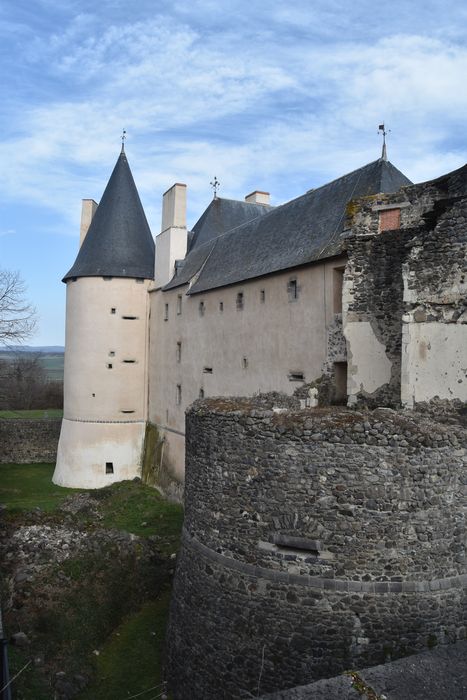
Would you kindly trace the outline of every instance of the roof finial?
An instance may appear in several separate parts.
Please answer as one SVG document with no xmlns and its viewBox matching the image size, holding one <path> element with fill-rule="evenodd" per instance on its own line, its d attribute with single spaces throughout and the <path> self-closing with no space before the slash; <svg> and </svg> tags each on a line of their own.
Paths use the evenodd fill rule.
<svg viewBox="0 0 467 700">
<path fill-rule="evenodd" d="M 378 133 L 382 133 L 383 137 L 383 142 L 381 159 L 385 161 L 389 160 L 388 159 L 387 157 L 386 140 L 386 135 L 391 131 L 390 129 L 386 130 L 385 128 L 385 124 L 383 123 L 379 125 L 378 129 Z"/>
<path fill-rule="evenodd" d="M 122 131 L 121 141 L 122 141 L 121 153 L 125 153 L 124 144 L 126 137 L 126 131 L 124 128 Z"/>
<path fill-rule="evenodd" d="M 216 176 L 215 175 L 213 181 L 210 182 L 210 184 L 213 188 L 214 192 L 214 199 L 217 199 L 217 190 L 220 185 L 220 182 L 218 181 Z"/>
</svg>

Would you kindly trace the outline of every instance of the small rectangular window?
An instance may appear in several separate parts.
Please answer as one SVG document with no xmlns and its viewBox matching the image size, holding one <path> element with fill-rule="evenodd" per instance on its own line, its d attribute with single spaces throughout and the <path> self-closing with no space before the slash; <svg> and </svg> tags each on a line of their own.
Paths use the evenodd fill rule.
<svg viewBox="0 0 467 700">
<path fill-rule="evenodd" d="M 110 311 L 111 314 L 115 314 L 116 312 L 116 308 L 114 307 L 112 307 Z"/>
<path fill-rule="evenodd" d="M 206 365 L 203 369 L 203 373 L 210 374 L 214 373 L 212 367 L 208 367 Z"/>
<path fill-rule="evenodd" d="M 248 367 L 248 361 L 247 357 L 243 357 L 242 361 L 242 365 L 243 369 L 247 369 Z"/>
<path fill-rule="evenodd" d="M 181 315 L 182 311 L 182 295 L 178 295 L 177 298 L 177 315 Z"/>
<path fill-rule="evenodd" d="M 139 317 L 136 316 L 130 315 L 124 315 L 123 314 L 122 319 L 129 320 L 135 320 Z"/>
<path fill-rule="evenodd" d="M 107 366 L 108 369 L 112 369 L 113 367 L 112 363 L 108 363 Z"/>
<path fill-rule="evenodd" d="M 169 315 L 169 305 L 170 304 L 166 303 L 164 305 L 164 321 L 168 321 Z"/>
<path fill-rule="evenodd" d="M 176 359 L 177 363 L 181 363 L 181 359 L 182 345 L 180 341 L 177 342 L 176 351 Z"/>
<path fill-rule="evenodd" d="M 265 290 L 263 289 L 264 290 L 260 290 L 260 301 L 261 303 L 265 303 Z"/>
<path fill-rule="evenodd" d="M 199 398 L 202 399 L 205 397 L 205 393 L 203 388 L 200 388 L 199 393 Z"/>
<path fill-rule="evenodd" d="M 236 306 L 237 310 L 242 310 L 244 306 L 244 296 L 243 292 L 238 292 L 236 298 Z"/>
<path fill-rule="evenodd" d="M 124 358 L 123 363 L 130 364 L 136 363 L 136 360 L 134 359 L 125 359 Z"/>
<path fill-rule="evenodd" d="M 204 301 L 200 301 L 199 304 L 199 314 L 200 316 L 204 316 L 205 310 L 205 305 Z"/>
<path fill-rule="evenodd" d="M 112 474 L 114 473 L 113 462 L 106 462 L 105 471 L 106 474 Z"/>
<path fill-rule="evenodd" d="M 288 374 L 289 381 L 295 381 L 304 382 L 305 380 L 304 373 L 302 372 L 297 371 L 293 371 Z"/>
<path fill-rule="evenodd" d="M 177 384 L 176 387 L 176 404 L 179 405 L 181 404 L 182 396 L 181 384 Z"/>
<path fill-rule="evenodd" d="M 289 301 L 294 301 L 299 298 L 298 297 L 298 286 L 297 279 L 291 279 L 293 280 L 289 280 L 287 287 L 289 299 Z"/>
<path fill-rule="evenodd" d="M 219 303 L 219 312 L 222 313 L 224 309 L 224 304 L 221 300 Z"/>
<path fill-rule="evenodd" d="M 133 409 L 122 409 L 121 413 L 126 414 L 130 414 L 135 413 L 135 410 Z"/>
<path fill-rule="evenodd" d="M 110 357 L 114 357 L 115 355 L 115 351 L 111 351 L 113 350 L 109 351 L 109 353 L 108 353 Z"/>
</svg>

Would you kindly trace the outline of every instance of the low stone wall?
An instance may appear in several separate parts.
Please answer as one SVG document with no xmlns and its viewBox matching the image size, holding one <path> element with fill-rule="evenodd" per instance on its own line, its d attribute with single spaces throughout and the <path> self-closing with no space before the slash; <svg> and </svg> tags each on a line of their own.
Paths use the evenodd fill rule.
<svg viewBox="0 0 467 700">
<path fill-rule="evenodd" d="M 0 419 L 0 463 L 55 463 L 56 459 L 58 442 L 60 434 L 61 419 Z"/>
<path fill-rule="evenodd" d="M 187 415 L 187 466 L 185 496 L 185 531 L 176 575 L 169 631 L 168 659 L 169 677 L 175 698 L 247 697 L 269 692 L 331 676 L 347 668 L 370 665 L 465 636 L 467 573 L 465 559 L 467 435 L 460 425 L 440 425 L 428 417 L 383 409 L 370 412 L 329 409 L 278 412 L 254 400 L 210 400 L 195 403 Z"/>
</svg>

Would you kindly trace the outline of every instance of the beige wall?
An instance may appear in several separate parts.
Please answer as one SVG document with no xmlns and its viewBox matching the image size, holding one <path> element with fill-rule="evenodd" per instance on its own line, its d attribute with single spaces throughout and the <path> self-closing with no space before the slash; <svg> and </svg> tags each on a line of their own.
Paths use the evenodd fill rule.
<svg viewBox="0 0 467 700">
<path fill-rule="evenodd" d="M 184 471 L 183 449 L 184 413 L 186 407 L 199 397 L 200 388 L 208 396 L 251 395 L 257 392 L 280 391 L 291 395 L 303 382 L 289 381 L 289 372 L 303 372 L 306 383 L 321 375 L 327 352 L 327 327 L 334 319 L 333 285 L 338 277 L 332 271 L 345 263 L 345 258 L 314 265 L 191 296 L 186 296 L 187 286 L 166 292 L 156 291 L 151 293 L 150 403 L 149 418 L 160 427 L 168 428 L 166 435 L 169 468 L 180 478 Z M 288 282 L 296 278 L 298 285 L 298 299 L 291 301 L 288 290 Z M 243 310 L 237 310 L 237 295 L 243 291 Z M 181 361 L 177 362 L 177 343 L 181 343 Z M 177 385 L 181 386 L 181 403 L 177 405 Z M 182 297 L 181 314 L 177 313 L 178 295 Z M 204 302 L 205 309 L 203 317 L 199 311 L 199 302 Z M 164 320 L 166 303 L 168 307 L 168 320 Z M 205 373 L 204 368 L 212 368 L 212 374 Z M 262 290 L 266 299 L 261 302 Z M 222 301 L 223 313 L 218 309 Z"/>
<path fill-rule="evenodd" d="M 67 486 L 97 488 L 109 483 L 138 475 L 140 471 L 145 422 L 147 417 L 148 377 L 147 373 L 149 281 L 138 282 L 134 279 L 89 277 L 67 282 L 66 341 L 64 378 L 64 416 L 53 482 Z M 106 461 L 113 464 L 113 474 L 105 474 Z"/>
</svg>

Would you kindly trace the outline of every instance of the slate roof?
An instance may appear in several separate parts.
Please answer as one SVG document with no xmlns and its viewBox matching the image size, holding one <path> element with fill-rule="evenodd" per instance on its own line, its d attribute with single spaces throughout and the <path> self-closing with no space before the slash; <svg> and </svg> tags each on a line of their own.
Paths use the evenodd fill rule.
<svg viewBox="0 0 467 700">
<path fill-rule="evenodd" d="M 339 254 L 342 250 L 342 234 L 347 203 L 357 197 L 380 193 L 393 193 L 403 186 L 412 185 L 411 181 L 389 162 L 381 158 L 283 205 L 274 208 L 267 213 L 209 240 L 192 245 L 179 272 L 163 289 L 167 290 L 187 283 L 195 278 L 188 292 L 192 294 L 254 278 Z"/>
<path fill-rule="evenodd" d="M 118 159 L 74 264 L 63 279 L 64 282 L 73 277 L 104 276 L 150 279 L 154 279 L 154 264 L 155 246 L 127 159 L 123 150 Z"/>
</svg>

